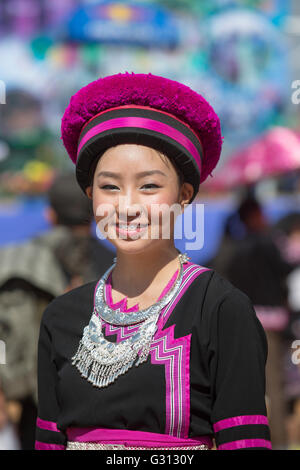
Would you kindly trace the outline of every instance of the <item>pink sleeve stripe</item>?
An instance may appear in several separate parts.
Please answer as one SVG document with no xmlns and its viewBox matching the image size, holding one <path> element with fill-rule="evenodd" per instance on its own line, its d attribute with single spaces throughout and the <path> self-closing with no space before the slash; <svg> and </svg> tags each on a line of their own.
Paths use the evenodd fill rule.
<svg viewBox="0 0 300 470">
<path fill-rule="evenodd" d="M 45 443 L 38 441 L 36 441 L 35 444 L 35 450 L 65 450 L 66 446 L 62 445 Z"/>
<path fill-rule="evenodd" d="M 225 429 L 237 426 L 244 425 L 259 424 L 268 425 L 268 419 L 266 416 L 262 415 L 241 415 L 243 416 L 238 416 L 226 419 L 221 420 L 214 424 L 213 426 L 214 432 L 218 432 Z"/>
<path fill-rule="evenodd" d="M 60 432 L 57 427 L 57 424 L 54 422 L 43 420 L 39 418 L 37 418 L 36 425 L 41 429 L 58 432 Z"/>
<path fill-rule="evenodd" d="M 256 447 L 272 449 L 272 446 L 270 441 L 269 440 L 259 439 L 243 439 L 245 440 L 241 440 L 233 441 L 228 443 L 222 444 L 218 446 L 218 450 L 233 450 L 245 448 L 251 448 Z"/>
</svg>

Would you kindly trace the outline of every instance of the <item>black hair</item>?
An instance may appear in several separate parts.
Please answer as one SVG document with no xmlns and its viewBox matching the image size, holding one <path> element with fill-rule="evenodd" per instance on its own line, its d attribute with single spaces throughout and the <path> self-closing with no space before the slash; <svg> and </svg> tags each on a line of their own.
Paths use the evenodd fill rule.
<svg viewBox="0 0 300 470">
<path fill-rule="evenodd" d="M 68 226 L 87 225 L 91 223 L 93 217 L 92 204 L 91 200 L 86 196 L 83 193 L 77 182 L 73 173 L 65 172 L 67 173 L 62 173 L 57 176 L 49 189 L 47 194 L 50 205 L 57 215 L 58 224 Z"/>
<path fill-rule="evenodd" d="M 247 196 L 241 203 L 237 211 L 241 221 L 245 223 L 250 215 L 257 212 L 262 210 L 260 203 L 252 196 Z"/>
</svg>

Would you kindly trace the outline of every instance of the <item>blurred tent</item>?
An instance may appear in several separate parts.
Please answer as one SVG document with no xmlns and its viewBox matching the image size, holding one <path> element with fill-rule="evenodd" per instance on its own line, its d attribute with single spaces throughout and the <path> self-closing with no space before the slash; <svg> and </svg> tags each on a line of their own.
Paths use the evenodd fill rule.
<svg viewBox="0 0 300 470">
<path fill-rule="evenodd" d="M 242 7 L 259 11 L 269 18 L 274 24 L 281 25 L 284 21 L 290 10 L 290 0 L 203 0 L 199 1 L 191 0 L 157 0 L 158 3 L 162 3 L 173 8 L 175 7 L 188 9 L 189 8 L 200 14 L 205 15 L 214 14 L 222 10 L 230 8 L 237 8 Z"/>
<path fill-rule="evenodd" d="M 36 159 L 60 169 L 69 164 L 64 156 L 64 150 L 58 137 L 61 117 L 70 97 L 81 87 L 98 77 L 128 71 L 139 73 L 149 72 L 182 82 L 199 92 L 213 105 L 220 117 L 224 137 L 223 158 L 231 155 L 240 147 L 271 126 L 278 125 L 289 126 L 296 108 L 288 110 L 287 105 L 290 100 L 290 76 L 287 49 L 279 22 L 273 22 L 275 15 L 284 17 L 289 10 L 289 1 L 273 0 L 147 0 L 37 0 L 0 0 L 0 56 L 4 65 L 0 78 L 6 85 L 7 95 L 13 90 L 18 88 L 38 99 L 41 106 L 40 119 L 36 119 L 37 113 L 22 113 L 21 117 L 12 116 L 9 126 L 1 124 L 0 139 L 9 145 L 10 154 L 0 158 L 0 170 L 22 170 L 25 164 Z M 21 119 L 27 123 L 27 135 L 33 145 L 24 141 L 24 135 L 12 135 Z M 28 125 L 34 118 L 39 122 L 28 131 Z M 40 132 L 41 124 L 49 135 L 49 140 Z M 8 103 L 4 108 L 6 116 L 9 108 Z"/>
<path fill-rule="evenodd" d="M 149 47 L 176 47 L 179 41 L 179 33 L 176 17 L 170 12 L 154 4 L 140 4 L 132 2 L 129 4 L 123 2 L 111 1 L 98 1 L 90 4 L 82 5 L 75 10 L 70 19 L 66 24 L 65 34 L 67 39 L 78 42 L 97 42 L 115 44 L 139 45 Z"/>
<path fill-rule="evenodd" d="M 213 178 L 209 179 L 205 185 L 205 190 L 218 191 L 230 190 L 238 186 L 249 185 L 270 177 L 284 174 L 300 168 L 300 134 L 293 130 L 283 127 L 278 126 L 271 129 L 251 144 L 239 151 L 229 159 L 225 163 Z"/>
<path fill-rule="evenodd" d="M 260 11 L 244 8 L 228 8 L 207 17 L 207 21 L 201 26 L 204 30 L 206 60 L 207 64 L 206 77 L 207 85 L 202 81 L 207 90 L 207 99 L 214 104 L 221 118 L 222 129 L 228 143 L 233 147 L 238 146 L 251 139 L 271 125 L 276 125 L 278 117 L 285 113 L 289 101 L 290 75 L 287 59 L 287 44 L 280 30 Z"/>
<path fill-rule="evenodd" d="M 20 87 L 40 97 L 43 102 L 47 124 L 54 132 L 58 131 L 60 118 L 69 98 L 76 90 L 98 77 L 128 71 L 139 73 L 149 72 L 180 81 L 198 91 L 213 104 L 221 118 L 225 138 L 223 153 L 231 153 L 238 146 L 272 125 L 289 125 L 285 120 L 290 90 L 289 67 L 287 63 L 287 48 L 278 22 L 274 24 L 273 15 L 285 17 L 290 3 L 279 0 L 187 0 L 50 0 L 0 0 L 0 55 L 4 66 L 0 78 L 10 87 Z"/>
</svg>

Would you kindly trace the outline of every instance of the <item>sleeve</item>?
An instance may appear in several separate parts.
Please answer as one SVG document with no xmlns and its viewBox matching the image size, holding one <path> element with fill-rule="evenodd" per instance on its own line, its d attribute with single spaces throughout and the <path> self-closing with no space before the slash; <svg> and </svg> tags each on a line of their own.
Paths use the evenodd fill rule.
<svg viewBox="0 0 300 470">
<path fill-rule="evenodd" d="M 218 450 L 254 449 L 271 449 L 270 434 L 265 402 L 265 367 L 267 356 L 267 342 L 265 333 L 256 315 L 249 298 L 237 288 L 232 288 L 224 297 L 214 312 L 210 331 L 210 361 L 209 366 L 211 378 L 211 390 L 213 403 L 211 417 L 216 443 Z"/>
<path fill-rule="evenodd" d="M 65 433 L 59 430 L 57 426 L 57 420 L 59 409 L 56 392 L 57 371 L 53 360 L 51 335 L 45 321 L 45 315 L 50 306 L 48 306 L 44 313 L 40 328 L 38 347 L 38 414 L 36 426 L 36 435 L 35 450 L 65 450 L 67 439 Z"/>
</svg>

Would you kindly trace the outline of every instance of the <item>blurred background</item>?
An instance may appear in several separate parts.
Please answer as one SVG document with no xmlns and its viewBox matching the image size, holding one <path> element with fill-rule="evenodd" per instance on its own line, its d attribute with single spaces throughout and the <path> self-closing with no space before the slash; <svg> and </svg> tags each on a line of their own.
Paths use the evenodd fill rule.
<svg viewBox="0 0 300 470">
<path fill-rule="evenodd" d="M 185 250 L 185 240 L 176 240 L 177 248 L 188 253 L 194 262 L 214 268 L 249 295 L 267 335 L 269 350 L 267 369 L 267 402 L 273 448 L 300 449 L 300 366 L 292 358 L 294 341 L 300 338 L 300 63 L 300 4 L 295 0 L 138 0 L 133 1 L 91 0 L 0 0 L 0 338 L 6 344 L 6 355 L 0 359 L 0 449 L 33 449 L 36 412 L 36 350 L 40 318 L 45 307 L 53 298 L 72 288 L 101 276 L 111 264 L 114 254 L 109 243 L 97 237 L 90 206 L 74 181 L 74 167 L 64 150 L 60 136 L 61 117 L 71 97 L 79 88 L 100 77 L 120 72 L 152 73 L 182 82 L 204 95 L 220 116 L 224 141 L 221 159 L 217 168 L 202 186 L 195 202 L 205 206 L 204 245 L 201 250 Z M 187 213 L 194 224 L 195 215 L 191 206 Z"/>
</svg>

